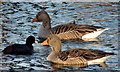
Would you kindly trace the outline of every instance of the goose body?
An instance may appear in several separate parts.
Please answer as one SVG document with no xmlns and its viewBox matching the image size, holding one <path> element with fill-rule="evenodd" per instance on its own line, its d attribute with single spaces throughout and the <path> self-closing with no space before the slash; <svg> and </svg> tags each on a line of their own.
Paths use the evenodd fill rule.
<svg viewBox="0 0 120 72">
<path fill-rule="evenodd" d="M 28 54 L 29 55 L 30 54 L 31 55 L 34 51 L 32 44 L 35 43 L 36 43 L 35 38 L 33 36 L 29 36 L 26 41 L 26 44 L 14 44 L 6 47 L 2 52 L 5 54 L 11 54 L 24 55 Z"/>
<path fill-rule="evenodd" d="M 114 55 L 114 53 L 108 53 L 103 51 L 90 49 L 79 49 L 81 48 L 75 49 L 71 49 L 63 51 L 61 51 L 61 43 L 60 39 L 56 36 L 55 35 L 51 35 L 51 36 L 46 39 L 48 40 L 46 40 L 42 43 L 40 44 L 43 45 L 51 45 L 53 47 L 52 51 L 47 58 L 47 60 L 55 63 L 62 64 L 82 64 L 87 65 L 85 64 L 89 65 L 94 64 L 98 64 L 104 62 L 110 57 Z"/>
<path fill-rule="evenodd" d="M 77 39 L 84 39 L 82 40 L 89 38 L 87 39 L 91 38 L 95 38 L 100 35 L 100 34 L 106 30 L 108 30 L 108 28 L 104 28 L 96 26 L 88 25 L 83 25 L 75 24 L 75 22 L 73 23 L 64 24 L 56 26 L 52 28 L 51 29 L 51 25 L 50 21 L 51 21 L 49 16 L 47 12 L 45 11 L 40 11 L 36 16 L 32 22 L 32 23 L 35 22 L 43 22 L 39 30 L 38 35 L 39 38 L 46 38 L 52 34 L 53 34 L 57 35 L 60 39 L 64 40 Z"/>
</svg>

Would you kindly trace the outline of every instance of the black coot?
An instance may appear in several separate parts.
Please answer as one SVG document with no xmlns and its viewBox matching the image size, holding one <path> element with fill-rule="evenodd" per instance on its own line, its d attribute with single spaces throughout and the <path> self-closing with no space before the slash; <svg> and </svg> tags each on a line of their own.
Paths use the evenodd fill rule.
<svg viewBox="0 0 120 72">
<path fill-rule="evenodd" d="M 36 42 L 35 39 L 35 37 L 31 36 L 29 36 L 26 41 L 26 44 L 14 44 L 6 47 L 2 52 L 5 54 L 15 54 L 19 55 L 17 54 L 22 55 L 27 55 L 25 54 L 31 55 L 34 51 L 32 44 Z"/>
</svg>

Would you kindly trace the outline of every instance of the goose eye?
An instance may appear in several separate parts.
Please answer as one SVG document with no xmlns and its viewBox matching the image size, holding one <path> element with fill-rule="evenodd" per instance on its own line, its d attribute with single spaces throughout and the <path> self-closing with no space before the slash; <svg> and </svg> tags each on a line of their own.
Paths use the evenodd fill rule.
<svg viewBox="0 0 120 72">
<path fill-rule="evenodd" d="M 49 43 L 49 40 L 47 40 L 47 43 Z"/>
<path fill-rule="evenodd" d="M 38 19 L 38 15 L 36 15 L 37 20 Z"/>
<path fill-rule="evenodd" d="M 48 39 L 51 40 L 51 38 Z"/>
</svg>

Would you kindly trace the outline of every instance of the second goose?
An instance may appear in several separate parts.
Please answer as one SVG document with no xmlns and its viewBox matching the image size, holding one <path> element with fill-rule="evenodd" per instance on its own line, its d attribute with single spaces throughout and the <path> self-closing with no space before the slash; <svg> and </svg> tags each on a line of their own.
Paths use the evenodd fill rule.
<svg viewBox="0 0 120 72">
<path fill-rule="evenodd" d="M 49 45 L 53 47 L 52 50 L 52 51 L 47 58 L 47 60 L 55 63 L 62 64 L 77 64 L 88 65 L 95 64 L 99 64 L 106 61 L 108 58 L 114 55 L 114 53 L 109 53 L 98 50 L 88 49 L 79 49 L 81 48 L 77 49 L 71 49 L 63 51 L 61 51 L 61 41 L 57 36 L 53 35 L 51 35 L 51 36 L 46 39 L 48 40 L 46 40 L 42 43 L 40 44 L 43 45 Z"/>
<path fill-rule="evenodd" d="M 43 22 L 39 30 L 38 35 L 39 38 L 46 38 L 50 35 L 52 34 L 56 34 L 61 40 L 65 40 L 76 39 L 81 39 L 85 40 L 86 39 L 95 38 L 100 35 L 103 31 L 108 30 L 108 28 L 104 28 L 96 26 L 88 25 L 81 25 L 73 23 L 59 25 L 52 28 L 51 27 L 51 22 L 50 24 L 51 20 L 47 12 L 43 10 L 44 11 L 40 11 L 36 16 L 32 22 L 32 23 L 35 22 Z"/>
</svg>

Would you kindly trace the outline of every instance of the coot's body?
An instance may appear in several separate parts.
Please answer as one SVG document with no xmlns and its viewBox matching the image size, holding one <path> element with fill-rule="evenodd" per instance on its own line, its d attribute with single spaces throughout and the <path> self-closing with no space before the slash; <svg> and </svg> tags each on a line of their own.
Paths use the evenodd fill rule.
<svg viewBox="0 0 120 72">
<path fill-rule="evenodd" d="M 26 41 L 26 44 L 14 44 L 6 47 L 2 52 L 5 54 L 32 54 L 34 52 L 32 44 L 35 43 L 35 38 L 33 36 L 29 36 Z"/>
</svg>

